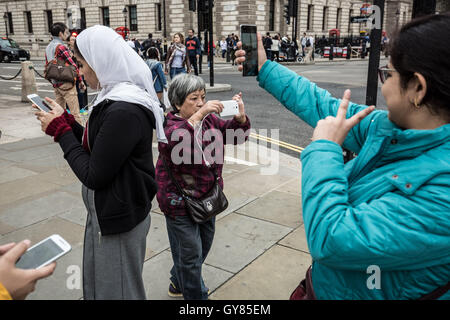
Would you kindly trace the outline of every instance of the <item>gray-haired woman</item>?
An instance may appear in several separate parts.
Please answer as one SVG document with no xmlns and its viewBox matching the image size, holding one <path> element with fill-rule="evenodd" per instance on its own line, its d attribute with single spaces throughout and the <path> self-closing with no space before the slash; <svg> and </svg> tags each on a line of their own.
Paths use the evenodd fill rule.
<svg viewBox="0 0 450 320">
<path fill-rule="evenodd" d="M 167 124 L 164 130 L 169 143 L 159 143 L 159 157 L 156 167 L 156 178 L 158 186 L 157 199 L 161 210 L 165 215 L 174 266 L 170 271 L 171 275 L 169 289 L 169 296 L 182 296 L 186 299 L 207 299 L 209 290 L 205 285 L 201 275 L 202 265 L 211 247 L 215 230 L 215 218 L 203 224 L 195 224 L 186 210 L 182 196 L 172 181 L 166 168 L 164 162 L 185 193 L 194 198 L 201 198 L 214 186 L 216 174 L 220 188 L 223 188 L 222 174 L 224 146 L 224 140 L 229 143 L 230 139 L 225 140 L 226 129 L 242 129 L 242 139 L 232 139 L 234 144 L 242 143 L 248 139 L 250 122 L 245 113 L 241 92 L 232 98 L 238 102 L 240 113 L 230 120 L 223 120 L 212 113 L 220 113 L 223 109 L 222 103 L 216 100 L 205 102 L 205 83 L 199 76 L 183 74 L 174 78 L 169 88 L 168 96 L 174 110 L 167 115 Z M 210 150 L 212 142 L 216 152 L 213 157 L 202 150 Z M 205 133 L 213 131 L 214 139 L 207 139 Z M 174 150 L 181 140 L 183 145 L 182 156 L 179 151 L 179 146 Z M 180 156 L 183 160 L 175 159 Z"/>
</svg>

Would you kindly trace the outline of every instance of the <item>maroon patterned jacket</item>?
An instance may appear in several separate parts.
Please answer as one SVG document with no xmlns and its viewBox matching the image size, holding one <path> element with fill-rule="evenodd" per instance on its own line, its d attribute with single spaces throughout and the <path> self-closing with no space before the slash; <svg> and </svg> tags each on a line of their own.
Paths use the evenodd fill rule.
<svg viewBox="0 0 450 320">
<path fill-rule="evenodd" d="M 158 143 L 159 156 L 156 166 L 156 181 L 158 185 L 157 199 L 160 209 L 165 215 L 174 216 L 186 215 L 185 204 L 176 187 L 172 182 L 162 160 L 164 158 L 173 175 L 184 191 L 191 196 L 200 198 L 208 192 L 214 184 L 214 170 L 219 178 L 219 184 L 223 188 L 222 170 L 224 159 L 224 145 L 228 143 L 236 144 L 246 142 L 250 133 L 250 121 L 248 116 L 245 123 L 241 124 L 235 120 L 223 120 L 212 113 L 204 118 L 201 135 L 199 127 L 195 129 L 188 121 L 171 112 L 167 116 L 167 123 L 165 129 L 165 134 L 168 140 L 168 144 Z M 240 133 L 239 138 L 235 138 L 231 135 Z M 197 143 L 193 140 L 197 135 Z M 234 131 L 241 128 L 243 131 Z M 201 146 L 204 151 L 202 156 Z M 206 160 L 210 166 L 207 165 Z"/>
</svg>

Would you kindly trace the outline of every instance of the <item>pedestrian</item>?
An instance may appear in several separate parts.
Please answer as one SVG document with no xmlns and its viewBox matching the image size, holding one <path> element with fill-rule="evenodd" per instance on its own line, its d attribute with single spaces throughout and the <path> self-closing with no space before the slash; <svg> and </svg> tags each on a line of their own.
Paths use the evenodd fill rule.
<svg viewBox="0 0 450 320">
<path fill-rule="evenodd" d="M 381 91 L 387 104 L 387 110 L 374 110 L 374 108 L 349 102 L 351 92 L 347 91 L 341 101 L 312 82 L 281 65 L 266 60 L 260 35 L 258 50 L 259 84 L 296 115 L 315 128 L 311 144 L 302 151 L 302 209 L 307 241 L 313 261 L 312 268 L 307 272 L 306 287 L 299 286 L 292 297 L 305 299 L 305 289 L 308 296 L 320 299 L 410 299 L 450 299 L 450 130 L 450 47 L 438 41 L 431 41 L 437 34 L 450 34 L 450 14 L 423 16 L 411 21 L 403 26 L 392 43 L 389 65 L 380 69 Z M 359 155 L 344 165 L 341 146 Z M 244 52 L 238 51 L 238 63 L 245 61 Z"/>
<path fill-rule="evenodd" d="M 280 43 L 278 35 L 275 35 L 273 39 L 272 38 L 271 55 L 271 60 L 272 62 L 275 58 L 276 56 L 276 61 L 279 62 L 279 57 Z"/>
<path fill-rule="evenodd" d="M 169 296 L 183 296 L 185 300 L 194 299 L 207 300 L 209 290 L 202 279 L 202 266 L 212 245 L 215 231 L 215 218 L 201 224 L 195 223 L 187 211 L 185 204 L 179 189 L 197 199 L 201 198 L 209 192 L 216 182 L 223 189 L 222 173 L 224 152 L 224 142 L 239 143 L 244 143 L 248 138 L 250 122 L 245 113 L 244 105 L 241 94 L 236 95 L 232 98 L 238 102 L 240 113 L 230 120 L 224 120 L 217 117 L 214 113 L 219 113 L 224 109 L 222 104 L 219 100 L 206 101 L 205 82 L 199 77 L 192 75 L 180 75 L 173 80 L 169 87 L 168 96 L 174 110 L 167 115 L 167 124 L 165 128 L 165 133 L 169 140 L 168 144 L 158 143 L 159 155 L 156 167 L 158 187 L 157 199 L 161 210 L 165 215 L 173 262 L 173 266 L 170 272 Z M 180 135 L 189 136 L 193 143 L 186 146 L 187 161 L 175 161 L 172 157 L 173 148 L 179 144 Z M 242 139 L 226 139 L 225 134 L 238 129 L 243 129 Z M 214 159 L 202 152 L 214 143 L 214 150 L 220 150 L 221 154 L 215 154 Z M 198 133 L 214 131 L 215 141 L 203 137 Z M 199 152 L 199 161 L 192 164 L 191 155 Z"/>
<path fill-rule="evenodd" d="M 268 59 L 272 60 L 272 55 L 271 50 L 272 44 L 273 42 L 269 32 L 267 32 L 263 44 L 264 42 L 264 46 L 266 53 L 266 57 L 267 55 Z"/>
<path fill-rule="evenodd" d="M 189 58 L 184 44 L 184 36 L 180 33 L 176 33 L 173 37 L 173 43 L 169 48 L 166 56 L 165 67 L 165 74 L 168 74 L 170 71 L 170 78 L 173 79 L 177 75 L 181 73 L 187 73 L 191 72 L 191 67 Z"/>
<path fill-rule="evenodd" d="M 239 37 L 236 35 L 233 36 L 231 44 L 232 44 L 231 55 L 232 64 L 234 67 L 235 63 L 235 59 L 236 59 L 235 53 L 237 49 L 237 44 L 239 41 Z"/>
<path fill-rule="evenodd" d="M 86 84 L 84 80 L 83 76 L 81 76 L 81 81 L 77 78 L 76 82 L 77 96 L 80 109 L 80 111 L 85 109 L 84 108 L 87 106 L 88 102 L 88 96 Z M 74 45 L 77 34 L 77 33 L 73 32 L 70 37 L 69 45 L 71 56 L 71 57 L 79 69 L 78 61 L 77 61 L 75 56 L 74 55 Z"/>
<path fill-rule="evenodd" d="M 314 41 L 313 37 L 307 36 L 305 32 L 304 34 L 305 44 L 304 50 L 305 54 L 305 63 L 308 63 L 312 61 L 312 57 L 314 50 Z"/>
<path fill-rule="evenodd" d="M 163 103 L 163 91 L 167 84 L 165 75 L 163 69 L 162 63 L 160 61 L 159 52 L 156 47 L 150 47 L 145 55 L 149 58 L 146 61 L 147 66 L 149 67 L 152 73 L 154 88 L 160 102 Z M 164 109 L 168 106 L 164 106 L 163 110 Z"/>
<path fill-rule="evenodd" d="M 30 246 L 30 240 L 25 240 L 17 244 L 15 243 L 10 243 L 0 246 L 0 300 L 24 300 L 27 296 L 29 294 L 35 290 L 36 283 L 41 279 L 48 277 L 53 274 L 56 266 L 56 261 L 48 265 L 38 269 L 25 270 L 16 268 L 15 264 Z"/>
<path fill-rule="evenodd" d="M 82 82 L 77 65 L 76 64 L 71 57 L 70 51 L 63 41 L 68 41 L 70 36 L 69 30 L 64 23 L 57 22 L 51 26 L 50 31 L 53 39 L 46 48 L 45 54 L 46 70 L 49 66 L 49 63 L 55 60 L 57 61 L 64 62 L 67 68 L 73 68 L 76 72 L 77 75 L 72 82 L 65 82 L 58 79 L 48 79 L 53 85 L 56 102 L 64 108 L 68 106 L 70 113 L 74 116 L 76 121 L 81 124 L 82 122 L 80 115 L 77 91 L 76 86 L 76 78 L 80 83 Z"/>
<path fill-rule="evenodd" d="M 49 113 L 43 112 L 36 113 L 45 133 L 53 137 L 59 144 L 69 165 L 82 183 L 82 197 L 87 210 L 83 255 L 83 294 L 85 300 L 100 299 L 146 299 L 142 274 L 146 248 L 146 240 L 150 225 L 150 217 L 151 203 L 157 191 L 152 151 L 153 129 L 155 129 L 158 141 L 167 142 L 163 129 L 164 115 L 153 87 L 151 71 L 142 60 L 116 32 L 105 26 L 98 25 L 85 29 L 75 40 L 75 55 L 80 64 L 80 69 L 90 87 L 95 90 L 100 90 L 93 103 L 93 107 L 85 128 L 75 122 L 72 115 L 65 113 L 52 99 L 46 98 L 53 111 Z"/>
<path fill-rule="evenodd" d="M 226 37 L 222 37 L 222 40 L 220 42 L 220 46 L 222 55 L 221 55 L 223 60 L 224 58 L 225 60 L 225 56 L 227 52 L 227 42 L 225 38 Z"/>
<path fill-rule="evenodd" d="M 233 45 L 233 41 L 234 33 L 233 36 L 229 34 L 226 39 L 227 45 L 227 54 L 226 58 L 227 62 L 229 62 L 231 58 L 231 53 Z"/>
<path fill-rule="evenodd" d="M 147 52 L 149 48 L 154 47 L 156 47 L 156 42 L 153 38 L 153 37 L 152 33 L 149 33 L 148 36 L 148 38 L 143 41 L 142 44 L 142 50 L 144 54 L 144 59 L 148 59 L 148 57 L 146 55 Z"/>
<path fill-rule="evenodd" d="M 189 29 L 188 32 L 188 36 L 186 39 L 185 43 L 190 63 L 190 64 L 194 69 L 195 75 L 198 75 L 198 60 L 200 56 L 201 52 L 201 46 L 200 42 L 197 37 L 195 37 L 194 33 L 195 35 L 194 29 Z"/>
</svg>

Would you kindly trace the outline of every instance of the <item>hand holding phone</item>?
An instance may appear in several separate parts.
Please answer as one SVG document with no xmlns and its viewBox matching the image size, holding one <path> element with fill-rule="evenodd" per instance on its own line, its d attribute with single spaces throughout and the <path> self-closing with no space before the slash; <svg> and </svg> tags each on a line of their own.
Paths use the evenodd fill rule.
<svg viewBox="0 0 450 320">
<path fill-rule="evenodd" d="M 27 98 L 34 104 L 42 111 L 44 112 L 48 112 L 52 111 L 52 109 L 39 95 L 35 94 L 29 94 L 31 95 L 27 95 Z"/>
<path fill-rule="evenodd" d="M 44 267 L 32 270 L 26 270 L 18 269 L 15 265 L 15 263 L 26 251 L 31 243 L 28 239 L 17 244 L 11 243 L 6 245 L 0 246 L 0 283 L 6 288 L 10 295 L 15 300 L 20 300 L 25 299 L 28 294 L 34 291 L 34 289 L 38 280 L 48 277 L 54 272 L 57 263 L 52 263 Z"/>
<path fill-rule="evenodd" d="M 41 268 L 49 264 L 64 255 L 68 253 L 71 249 L 70 244 L 59 235 L 55 234 L 45 239 L 28 249 L 19 259 L 16 263 L 16 267 L 22 269 L 36 269 Z"/>
</svg>

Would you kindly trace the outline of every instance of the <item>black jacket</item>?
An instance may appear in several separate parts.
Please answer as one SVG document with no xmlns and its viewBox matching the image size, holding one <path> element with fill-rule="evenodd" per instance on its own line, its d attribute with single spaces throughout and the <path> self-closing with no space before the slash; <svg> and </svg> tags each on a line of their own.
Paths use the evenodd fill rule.
<svg viewBox="0 0 450 320">
<path fill-rule="evenodd" d="M 91 154 L 85 150 L 82 145 L 83 127 L 76 123 L 72 126 L 72 131 L 68 131 L 60 137 L 59 143 L 70 166 L 75 174 L 86 187 L 95 191 L 95 206 L 102 235 L 118 234 L 129 231 L 146 218 L 151 209 L 151 202 L 157 191 L 157 186 L 155 180 L 155 169 L 153 164 L 152 147 L 153 130 L 155 126 L 155 119 L 152 112 L 141 106 L 125 102 L 105 100 L 94 108 L 88 122 L 88 138 Z"/>
</svg>

